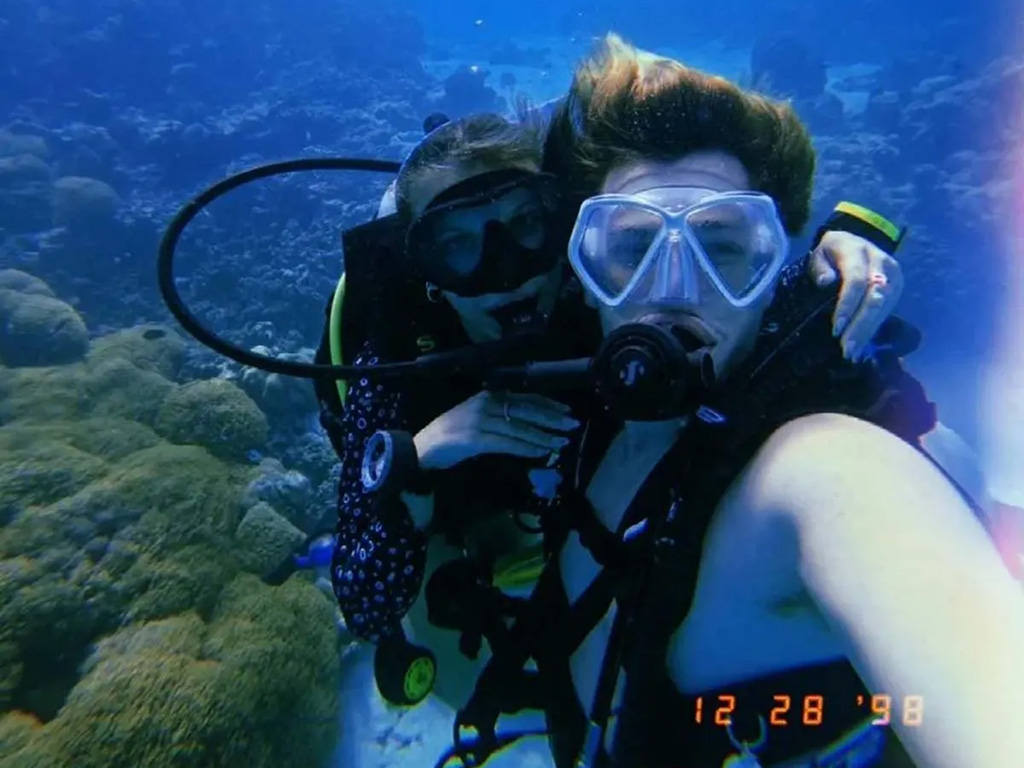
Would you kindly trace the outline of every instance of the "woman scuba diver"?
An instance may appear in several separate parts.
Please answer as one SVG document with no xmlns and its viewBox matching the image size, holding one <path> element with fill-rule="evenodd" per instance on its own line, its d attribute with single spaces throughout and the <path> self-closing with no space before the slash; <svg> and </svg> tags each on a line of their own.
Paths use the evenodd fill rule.
<svg viewBox="0 0 1024 768">
<path fill-rule="evenodd" d="M 554 399 L 535 394 L 479 390 L 479 380 L 470 376 L 434 381 L 364 378 L 339 387 L 325 380 L 317 382 L 324 424 L 342 461 L 337 542 L 331 571 L 336 594 L 350 631 L 388 650 L 378 654 L 378 681 L 389 700 L 411 702 L 426 694 L 429 684 L 406 688 L 405 675 L 418 656 L 405 644 L 400 622 L 417 599 L 434 563 L 459 555 L 464 542 L 493 568 L 497 586 L 529 586 L 542 561 L 539 535 L 517 528 L 505 511 L 536 512 L 557 504 L 543 491 L 556 467 L 545 466 L 562 449 L 577 423 L 569 412 L 579 398 L 569 393 Z M 527 359 L 559 359 L 591 353 L 600 339 L 595 314 L 581 302 L 578 281 L 572 279 L 563 256 L 575 210 L 565 193 L 565 180 L 544 172 L 543 165 L 560 163 L 542 155 L 547 126 L 527 117 L 516 124 L 492 115 L 478 115 L 436 127 L 405 161 L 396 184 L 396 212 L 345 233 L 346 275 L 342 361 L 362 365 L 409 359 L 419 353 L 523 336 L 530 344 L 521 352 Z M 852 358 L 860 354 L 899 296 L 902 271 L 894 260 L 867 240 L 847 232 L 829 232 L 811 259 L 788 268 L 789 280 L 773 310 L 779 323 L 791 322 L 824 300 L 809 277 L 839 273 L 844 283 L 832 323 L 840 344 Z M 421 472 L 399 495 L 366 491 L 361 476 L 364 444 L 379 429 L 410 435 Z M 465 700 L 484 658 L 472 663 L 456 650 L 454 634 L 429 627 L 424 600 L 412 614 L 418 640 L 437 652 L 448 645 L 437 693 L 456 706 Z M 327 325 L 317 362 L 332 358 Z M 867 284 L 868 274 L 887 275 L 885 290 Z M 529 331 L 539 326 L 546 330 L 541 342 Z M 428 538 L 434 532 L 432 556 L 427 567 Z"/>
<path fill-rule="evenodd" d="M 676 339 L 680 365 L 699 369 L 676 399 L 674 413 L 589 413 L 579 446 L 562 455 L 574 480 L 546 541 L 554 550 L 527 607 L 510 631 L 512 651 L 496 653 L 456 726 L 476 728 L 482 740 L 456 750 L 477 765 L 504 742 L 494 739 L 494 718 L 504 709 L 501 691 L 538 683 L 544 695 L 557 765 L 585 768 L 776 767 L 905 768 L 1014 768 L 1024 764 L 1024 600 L 967 501 L 920 449 L 920 438 L 935 422 L 934 409 L 892 351 L 876 347 L 861 363 L 843 365 L 828 333 L 807 323 L 797 346 L 776 338 L 768 320 L 790 236 L 808 219 L 814 157 L 808 134 L 790 108 L 668 60 L 635 50 L 612 36 L 577 72 L 568 98 L 552 126 L 563 173 L 597 189 L 579 210 L 568 257 L 607 338 L 626 333 Z M 540 677 L 518 668 L 534 658 Z M 878 244 L 893 251 L 898 241 L 882 236 Z"/>
</svg>

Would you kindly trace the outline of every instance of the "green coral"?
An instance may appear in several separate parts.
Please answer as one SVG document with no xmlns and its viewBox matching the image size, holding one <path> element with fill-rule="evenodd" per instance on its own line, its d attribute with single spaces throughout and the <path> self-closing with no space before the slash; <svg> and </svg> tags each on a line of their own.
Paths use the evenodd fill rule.
<svg viewBox="0 0 1024 768">
<path fill-rule="evenodd" d="M 93 404 L 90 410 L 96 415 L 117 416 L 134 420 L 149 425 L 154 425 L 165 397 L 175 389 L 174 384 L 158 374 L 141 369 L 124 359 L 110 359 L 90 364 L 85 368 L 87 372 L 82 381 L 83 390 L 90 398 Z"/>
<path fill-rule="evenodd" d="M 28 369 L 0 369 L 0 424 L 16 419 L 26 422 L 46 423 L 100 417 L 107 417 L 153 425 L 165 398 L 175 388 L 175 384 L 156 373 L 144 370 L 121 358 L 109 358 L 99 361 L 52 368 Z"/>
<path fill-rule="evenodd" d="M 213 454 L 230 459 L 243 459 L 250 450 L 262 448 L 267 441 L 269 429 L 266 417 L 255 403 L 237 386 L 225 380 L 215 379 L 190 383 L 171 392 L 161 407 L 156 426 L 159 433 L 171 442 L 202 445 Z"/>
<path fill-rule="evenodd" d="M 26 744 L 0 761 L 0 768 L 13 768 L 53 762 L 84 768 L 108 768 L 112 765 L 192 767 L 245 766 L 252 768 L 321 765 L 334 741 L 338 666 L 331 605 L 306 584 L 294 580 L 272 589 L 253 577 L 240 576 L 225 588 L 209 623 L 193 613 L 125 628 L 100 642 L 84 666 L 85 675 L 70 694 L 58 719 L 32 730 Z"/>
<path fill-rule="evenodd" d="M 146 620 L 162 618 L 193 609 L 205 617 L 211 612 L 222 588 L 237 568 L 230 551 L 204 543 L 184 548 L 175 552 L 173 558 L 161 559 L 143 554 L 124 575 L 121 582 L 129 593 L 139 595 L 131 604 L 126 613 L 127 618 L 134 620 Z"/>
<path fill-rule="evenodd" d="M 76 492 L 104 474 L 106 465 L 104 461 L 65 443 L 47 439 L 30 429 L 26 430 L 11 427 L 0 431 L 0 522 L 11 519 L 24 507 L 49 504 Z"/>
<path fill-rule="evenodd" d="M 46 163 L 39 158 L 23 151 L 24 147 L 14 147 L 19 153 L 4 157 L 0 155 L 0 219 L 6 234 L 35 232 L 50 226 L 52 191 L 51 172 Z"/>
<path fill-rule="evenodd" d="M 265 423 L 249 400 L 229 384 L 178 386 L 168 380 L 174 349 L 148 357 L 138 335 L 120 334 L 83 362 L 57 368 L 0 369 L 0 704 L 0 768 L 112 767 L 283 768 L 322 764 L 331 753 L 337 729 L 338 650 L 333 605 L 307 578 L 298 576 L 275 588 L 243 572 L 236 532 L 242 515 L 241 493 L 255 471 L 250 466 L 215 456 L 204 444 L 235 459 L 240 448 L 265 439 Z M 216 425 L 231 438 L 220 444 L 206 430 L 193 440 L 185 425 L 198 422 L 205 430 Z M 169 444 L 152 427 L 158 424 L 184 444 Z M 204 413 L 204 394 L 211 398 L 210 413 Z"/>
<path fill-rule="evenodd" d="M 19 155 L 31 155 L 40 158 L 47 158 L 50 154 L 44 137 L 32 135 L 16 134 L 6 129 L 0 129 L 0 157 L 5 157 Z"/>
<path fill-rule="evenodd" d="M 24 294 L 35 294 L 56 298 L 52 290 L 43 280 L 23 271 L 12 269 L 2 269 L 0 273 L 0 289 L 13 291 Z"/>
<path fill-rule="evenodd" d="M 67 176 L 56 180 L 53 189 L 53 214 L 54 224 L 58 226 L 73 226 L 87 224 L 93 221 L 106 221 L 112 219 L 120 203 L 118 195 L 110 185 L 97 179 L 87 177 Z"/>
<path fill-rule="evenodd" d="M 0 323 L 5 328 L 0 340 L 0 358 L 6 366 L 62 365 L 82 359 L 88 350 L 89 338 L 85 324 L 74 308 L 59 299 L 40 293 L 24 293 L 7 289 L 0 289 Z"/>
<path fill-rule="evenodd" d="M 0 180 L 5 184 L 26 184 L 37 185 L 41 183 L 50 181 L 50 169 L 41 159 L 31 154 L 23 153 L 0 158 Z"/>
<path fill-rule="evenodd" d="M 97 340 L 93 345 L 89 358 L 95 364 L 114 358 L 128 361 L 140 369 L 158 374 L 171 381 L 177 377 L 184 360 L 186 346 L 185 341 L 175 330 L 155 324 L 147 324 L 115 332 Z"/>
<path fill-rule="evenodd" d="M 0 759 L 21 749 L 29 743 L 40 724 L 36 718 L 21 712 L 11 712 L 0 716 Z"/>
<path fill-rule="evenodd" d="M 242 565 L 248 570 L 266 577 L 277 571 L 292 554 L 306 539 L 306 535 L 265 502 L 258 502 L 248 510 L 239 525 L 236 534 Z"/>
<path fill-rule="evenodd" d="M 150 427 L 130 420 L 114 417 L 88 417 L 76 422 L 65 422 L 57 425 L 44 423 L 22 423 L 12 424 L 0 434 L 0 453 L 4 448 L 21 450 L 36 441 L 47 441 L 63 443 L 86 454 L 109 460 L 117 460 L 135 452 L 158 444 L 161 440 Z"/>
</svg>

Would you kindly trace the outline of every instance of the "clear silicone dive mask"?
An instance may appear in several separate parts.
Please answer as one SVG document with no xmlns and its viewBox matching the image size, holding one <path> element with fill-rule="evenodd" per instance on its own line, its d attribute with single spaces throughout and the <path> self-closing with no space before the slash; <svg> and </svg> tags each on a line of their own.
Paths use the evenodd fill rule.
<svg viewBox="0 0 1024 768">
<path fill-rule="evenodd" d="M 667 186 L 627 195 L 615 194 L 593 196 L 581 206 L 569 245 L 569 262 L 588 291 L 611 308 L 626 303 L 668 308 L 699 303 L 703 290 L 710 289 L 737 308 L 749 306 L 771 287 L 787 261 L 789 242 L 773 199 L 759 192 L 719 192 L 697 187 Z"/>
</svg>

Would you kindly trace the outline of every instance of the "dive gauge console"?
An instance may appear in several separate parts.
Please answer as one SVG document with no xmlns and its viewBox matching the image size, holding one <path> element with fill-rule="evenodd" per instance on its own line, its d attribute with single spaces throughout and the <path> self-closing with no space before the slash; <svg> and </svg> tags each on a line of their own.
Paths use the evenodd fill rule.
<svg viewBox="0 0 1024 768">
<path fill-rule="evenodd" d="M 361 482 L 366 492 L 379 492 L 387 496 L 396 495 L 404 490 L 420 495 L 429 493 L 432 489 L 431 475 L 420 468 L 418 456 L 413 437 L 409 432 L 398 430 L 378 430 L 368 440 L 365 447 L 361 468 Z"/>
</svg>

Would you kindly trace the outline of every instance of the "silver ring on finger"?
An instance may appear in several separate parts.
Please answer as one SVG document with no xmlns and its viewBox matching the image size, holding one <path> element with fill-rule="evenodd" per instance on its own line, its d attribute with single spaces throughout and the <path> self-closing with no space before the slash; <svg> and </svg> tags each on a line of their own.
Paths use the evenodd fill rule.
<svg viewBox="0 0 1024 768">
<path fill-rule="evenodd" d="M 512 422 L 511 405 L 509 401 L 505 401 L 503 405 L 503 415 L 506 422 Z"/>
</svg>

